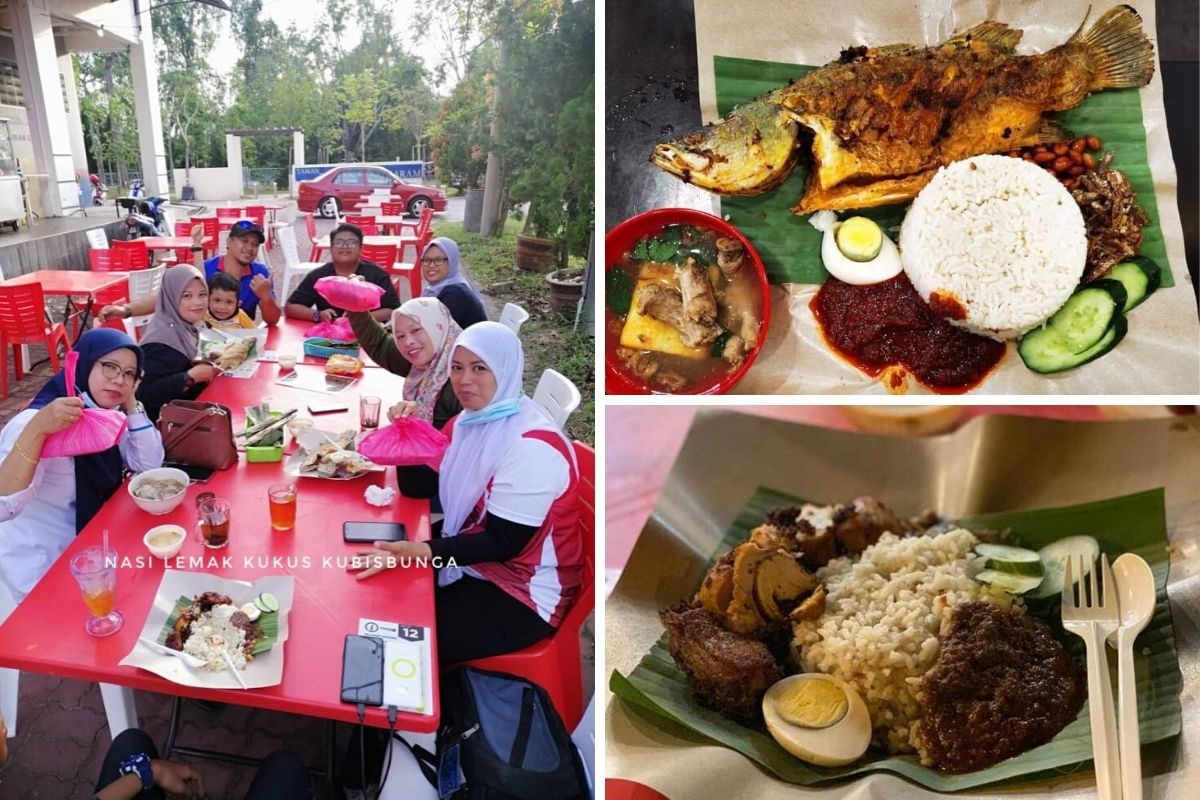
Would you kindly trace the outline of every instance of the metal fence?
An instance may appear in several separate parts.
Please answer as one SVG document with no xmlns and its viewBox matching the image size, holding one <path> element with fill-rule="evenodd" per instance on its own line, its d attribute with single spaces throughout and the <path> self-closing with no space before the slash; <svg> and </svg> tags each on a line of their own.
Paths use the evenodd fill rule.
<svg viewBox="0 0 1200 800">
<path fill-rule="evenodd" d="M 259 197 L 261 195 L 267 195 L 276 196 L 281 187 L 286 194 L 288 187 L 288 170 L 284 168 L 263 167 L 265 168 L 243 168 L 243 194 Z"/>
</svg>

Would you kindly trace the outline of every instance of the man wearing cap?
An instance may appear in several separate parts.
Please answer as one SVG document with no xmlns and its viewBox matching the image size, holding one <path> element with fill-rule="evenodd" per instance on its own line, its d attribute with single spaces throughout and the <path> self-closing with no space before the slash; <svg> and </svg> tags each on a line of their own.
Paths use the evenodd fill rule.
<svg viewBox="0 0 1200 800">
<path fill-rule="evenodd" d="M 203 226 L 197 225 L 192 228 L 192 251 L 195 255 L 194 266 L 204 274 L 206 280 L 220 270 L 240 280 L 239 307 L 252 318 L 261 306 L 262 318 L 267 325 L 276 325 L 283 314 L 276 302 L 270 280 L 270 271 L 265 265 L 254 260 L 265 239 L 262 227 L 252 220 L 242 219 L 234 223 L 229 231 L 225 254 L 202 261 Z M 129 304 L 117 306 L 110 305 L 102 308 L 99 315 L 101 322 L 154 313 L 157 296 L 151 295 L 135 299 Z"/>
</svg>

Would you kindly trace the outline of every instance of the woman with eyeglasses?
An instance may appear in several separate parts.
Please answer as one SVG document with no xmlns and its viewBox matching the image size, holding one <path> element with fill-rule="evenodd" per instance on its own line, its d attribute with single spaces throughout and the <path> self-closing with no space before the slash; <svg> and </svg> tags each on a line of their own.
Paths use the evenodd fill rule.
<svg viewBox="0 0 1200 800">
<path fill-rule="evenodd" d="M 460 272 L 460 259 L 458 245 L 450 238 L 441 237 L 432 239 L 421 255 L 420 267 L 426 283 L 422 296 L 434 297 L 447 306 L 452 316 L 461 328 L 465 329 L 478 322 L 487 320 L 486 310 L 481 296 Z"/>
<path fill-rule="evenodd" d="M 169 401 L 177 399 L 193 399 L 218 375 L 218 369 L 209 362 L 195 363 L 198 356 L 199 330 L 208 311 L 208 295 L 207 284 L 199 271 L 191 265 L 178 265 L 165 271 L 153 315 L 141 340 L 146 359 L 145 376 L 137 392 L 138 399 L 144 403 L 151 420 L 157 420 L 161 407 Z"/>
<path fill-rule="evenodd" d="M 348 315 L 357 339 L 365 352 L 380 366 L 405 378 L 402 400 L 388 410 L 389 419 L 413 416 L 424 420 L 441 430 L 447 421 L 463 409 L 450 381 L 450 354 L 462 330 L 450 315 L 449 309 L 433 298 L 417 297 L 404 303 L 391 314 L 392 330 L 391 335 L 367 312 L 353 312 Z M 397 467 L 398 487 L 408 497 L 427 498 L 437 493 L 437 473 L 426 466 Z"/>
<path fill-rule="evenodd" d="M 82 335 L 75 348 L 80 357 L 76 372 L 76 397 L 68 397 L 63 370 L 46 382 L 30 405 L 0 429 L 0 592 L 6 591 L 19 603 L 59 555 L 121 485 L 124 470 L 142 471 L 161 466 L 164 454 L 161 438 L 134 395 L 143 369 L 143 351 L 126 333 L 99 327 Z M 85 405 L 123 411 L 129 418 L 125 434 L 117 445 L 100 453 L 71 457 L 41 457 L 42 446 L 50 435 L 65 430 L 80 419 Z"/>
</svg>

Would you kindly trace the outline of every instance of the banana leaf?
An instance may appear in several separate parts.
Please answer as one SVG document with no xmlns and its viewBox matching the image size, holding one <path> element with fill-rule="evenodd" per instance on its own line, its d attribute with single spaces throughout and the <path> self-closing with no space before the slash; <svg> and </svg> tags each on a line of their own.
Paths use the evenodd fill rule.
<svg viewBox="0 0 1200 800">
<path fill-rule="evenodd" d="M 263 612 L 256 621 L 261 632 L 251 652 L 257 656 L 270 650 L 276 644 L 278 632 L 277 624 L 278 614 L 274 612 Z M 165 646 L 167 638 L 173 629 L 180 614 L 193 602 L 193 598 L 181 594 L 157 639 L 157 643 Z"/>
<path fill-rule="evenodd" d="M 803 193 L 807 169 L 802 161 L 778 189 L 753 197 L 721 197 L 721 212 L 750 239 L 761 256 L 771 283 L 821 284 L 829 277 L 820 260 L 821 233 L 790 210 Z M 1167 259 L 1148 160 L 1139 89 L 1126 89 L 1094 93 L 1074 109 L 1050 115 L 1075 135 L 1096 135 L 1102 142 L 1101 154 L 1110 148 L 1116 153 L 1111 167 L 1126 173 L 1137 195 L 1139 205 L 1153 221 L 1144 230 L 1140 254 L 1155 260 L 1162 268 L 1163 287 L 1175 285 Z M 716 56 L 714 64 L 718 113 L 725 115 L 736 105 L 763 94 L 804 75 L 816 67 Z M 895 239 L 907 204 L 867 209 L 857 212 L 878 222 Z"/>
<path fill-rule="evenodd" d="M 981 771 L 957 775 L 945 774 L 921 765 L 916 755 L 892 756 L 872 749 L 858 762 L 838 768 L 823 768 L 803 762 L 784 751 L 761 725 L 754 729 L 734 722 L 695 702 L 687 681 L 670 656 L 664 635 L 627 677 L 614 670 L 609 688 L 622 699 L 742 753 L 784 781 L 808 785 L 847 779 L 877 771 L 898 774 L 935 791 L 954 791 L 1043 774 L 1061 774 L 1083 768 L 1091 758 L 1091 738 L 1086 704 L 1081 714 L 1050 742 Z M 1111 560 L 1123 552 L 1135 552 L 1147 560 L 1155 575 L 1158 602 L 1151 622 L 1138 639 L 1135 653 L 1141 741 L 1144 745 L 1173 739 L 1181 732 L 1181 678 L 1166 591 L 1169 562 L 1163 490 L 1156 490 L 1069 507 L 986 514 L 960 520 L 967 529 L 1008 531 L 1013 544 L 1035 549 L 1067 536 L 1084 534 L 1094 536 Z M 769 508 L 798 504 L 806 501 L 761 487 L 741 512 L 713 556 L 713 561 L 747 538 L 751 529 L 762 523 Z M 1071 653 L 1082 654 L 1081 641 L 1060 629 L 1057 600 L 1030 607 L 1030 612 L 1045 618 Z"/>
</svg>

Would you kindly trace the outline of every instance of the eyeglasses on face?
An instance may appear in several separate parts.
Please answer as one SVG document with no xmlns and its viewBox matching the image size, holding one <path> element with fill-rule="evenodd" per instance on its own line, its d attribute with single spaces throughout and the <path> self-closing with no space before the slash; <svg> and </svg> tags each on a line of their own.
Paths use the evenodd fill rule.
<svg viewBox="0 0 1200 800">
<path fill-rule="evenodd" d="M 352 238 L 339 238 L 332 241 L 333 246 L 343 248 L 351 248 L 358 247 L 360 244 L 359 240 Z"/>
<path fill-rule="evenodd" d="M 441 266 L 448 263 L 448 257 L 423 257 L 420 262 L 424 266 Z"/>
<path fill-rule="evenodd" d="M 106 361 L 99 362 L 103 376 L 108 380 L 115 381 L 123 381 L 131 384 L 135 382 L 139 376 L 138 370 L 128 369 L 123 369 L 117 362 Z"/>
</svg>

